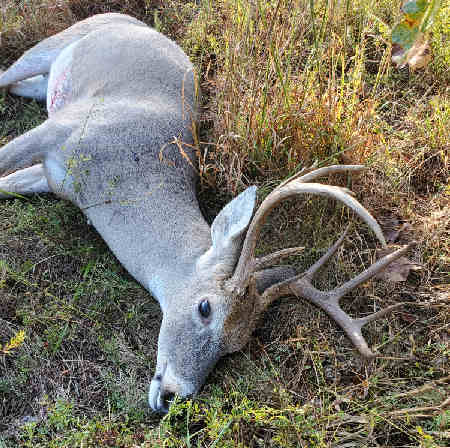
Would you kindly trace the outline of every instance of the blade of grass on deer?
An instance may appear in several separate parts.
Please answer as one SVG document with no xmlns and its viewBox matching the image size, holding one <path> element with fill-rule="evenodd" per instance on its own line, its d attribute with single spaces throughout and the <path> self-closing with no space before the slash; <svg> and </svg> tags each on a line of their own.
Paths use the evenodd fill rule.
<svg viewBox="0 0 450 448">
<path fill-rule="evenodd" d="M 0 189 L 0 193 L 9 196 L 11 196 L 11 198 L 16 198 L 24 200 L 29 201 L 29 198 L 26 197 L 22 195 L 12 192 L 7 191 L 2 189 Z"/>
</svg>

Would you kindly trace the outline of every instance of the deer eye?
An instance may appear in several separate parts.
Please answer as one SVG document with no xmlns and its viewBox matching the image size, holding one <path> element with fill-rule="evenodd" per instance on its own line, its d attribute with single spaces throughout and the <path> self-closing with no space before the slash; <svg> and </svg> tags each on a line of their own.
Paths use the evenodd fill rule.
<svg viewBox="0 0 450 448">
<path fill-rule="evenodd" d="M 201 301 L 198 308 L 200 313 L 202 317 L 206 318 L 209 317 L 209 316 L 211 312 L 211 308 L 208 300 L 204 300 L 202 301 Z"/>
</svg>

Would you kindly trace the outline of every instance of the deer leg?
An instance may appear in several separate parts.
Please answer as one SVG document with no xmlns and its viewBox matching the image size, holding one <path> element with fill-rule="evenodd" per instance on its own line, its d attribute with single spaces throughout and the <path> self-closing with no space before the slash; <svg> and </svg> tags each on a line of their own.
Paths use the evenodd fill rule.
<svg viewBox="0 0 450 448">
<path fill-rule="evenodd" d="M 5 87 L 9 89 L 16 84 L 24 80 L 29 80 L 42 75 L 48 75 L 52 64 L 56 59 L 62 49 L 46 49 L 44 45 L 45 40 L 28 51 L 5 71 L 0 71 L 0 88 Z"/>
<path fill-rule="evenodd" d="M 0 176 L 11 173 L 20 169 L 29 167 L 45 159 L 45 157 L 51 150 L 63 147 L 66 140 L 70 133 L 70 129 L 48 119 L 39 126 L 20 136 L 0 148 Z"/>
<path fill-rule="evenodd" d="M 40 75 L 9 85 L 9 92 L 15 95 L 34 99 L 38 101 L 45 102 L 47 97 L 48 79 L 48 75 Z"/>
<path fill-rule="evenodd" d="M 45 174 L 44 169 L 42 164 L 38 164 L 25 169 L 19 170 L 14 173 L 0 179 L 0 199 L 17 197 L 15 195 L 29 195 L 39 193 L 44 193 L 51 192 Z"/>
</svg>

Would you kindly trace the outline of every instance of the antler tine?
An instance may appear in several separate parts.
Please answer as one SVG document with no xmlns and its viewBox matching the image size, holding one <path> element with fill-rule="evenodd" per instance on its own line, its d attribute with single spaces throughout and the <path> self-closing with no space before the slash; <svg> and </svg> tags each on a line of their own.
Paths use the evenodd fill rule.
<svg viewBox="0 0 450 448">
<path fill-rule="evenodd" d="M 317 169 L 313 169 L 318 165 L 316 160 L 313 165 L 307 168 L 300 169 L 300 171 L 283 182 L 277 187 L 278 189 L 295 180 L 305 183 L 333 173 L 340 173 L 348 171 L 354 171 L 358 172 L 367 168 L 363 165 L 332 165 Z"/>
<path fill-rule="evenodd" d="M 350 225 L 349 224 L 340 237 L 327 251 L 322 257 L 311 266 L 308 270 L 286 280 L 278 283 L 267 289 L 261 297 L 260 295 L 260 302 L 263 309 L 264 309 L 273 301 L 282 296 L 292 293 L 290 288 L 293 283 L 297 281 L 308 282 L 309 285 L 317 273 L 336 252 L 338 248 L 342 245 L 348 232 Z"/>
<path fill-rule="evenodd" d="M 295 178 L 272 191 L 266 198 L 256 212 L 251 222 L 244 242 L 242 248 L 241 255 L 232 278 L 228 281 L 228 288 L 235 293 L 243 293 L 248 285 L 250 276 L 258 264 L 254 256 L 254 252 L 262 224 L 274 207 L 284 200 L 297 195 L 304 194 L 316 194 L 330 197 L 343 203 L 354 210 L 367 224 L 374 232 L 384 247 L 386 244 L 382 231 L 377 222 L 363 206 L 354 198 L 350 194 L 349 190 L 339 187 L 314 183 L 304 183 L 302 179 L 312 179 L 333 172 L 341 172 L 347 169 L 354 170 L 358 170 L 362 168 L 361 166 L 353 165 L 339 167 L 335 166 L 320 169 L 307 174 L 299 179 Z"/>
<path fill-rule="evenodd" d="M 407 245 L 383 257 L 360 274 L 343 285 L 335 289 L 334 293 L 340 298 L 358 286 L 364 283 L 378 273 L 385 269 L 391 263 L 399 258 L 406 253 L 406 252 L 417 244 L 415 240 Z"/>
<path fill-rule="evenodd" d="M 338 248 L 342 245 L 350 227 L 350 223 L 341 236 L 328 250 L 321 258 L 304 273 L 304 277 L 311 281 L 316 273 L 320 270 L 321 267 L 325 265 L 330 258 L 334 255 Z"/>
<path fill-rule="evenodd" d="M 279 184 L 277 188 L 281 188 L 288 183 L 304 175 L 313 171 L 316 171 L 316 169 L 318 162 L 316 159 L 313 164 L 309 167 L 304 167 L 298 172 L 281 183 Z"/>
<path fill-rule="evenodd" d="M 320 291 L 311 284 L 313 277 L 321 266 L 334 254 L 343 241 L 345 234 L 309 269 L 303 273 L 269 288 L 260 296 L 260 308 L 265 308 L 274 300 L 283 295 L 294 294 L 299 297 L 305 298 L 322 309 L 342 328 L 362 356 L 372 358 L 376 356 L 369 348 L 362 334 L 362 327 L 368 323 L 385 316 L 404 304 L 399 302 L 362 318 L 353 319 L 346 313 L 342 309 L 339 302 L 344 295 L 384 269 L 391 263 L 400 257 L 417 243 L 413 242 L 382 258 L 360 274 L 343 285 L 328 291 Z"/>
</svg>

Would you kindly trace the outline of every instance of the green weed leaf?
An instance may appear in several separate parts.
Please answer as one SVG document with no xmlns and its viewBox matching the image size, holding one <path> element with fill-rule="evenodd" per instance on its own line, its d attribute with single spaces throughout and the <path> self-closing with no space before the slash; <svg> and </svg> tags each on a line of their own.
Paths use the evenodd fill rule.
<svg viewBox="0 0 450 448">
<path fill-rule="evenodd" d="M 11 192 L 1 189 L 0 190 L 0 194 L 2 194 L 6 196 L 11 196 L 13 198 L 23 199 L 27 200 L 28 199 L 24 196 L 17 193 Z"/>
</svg>

